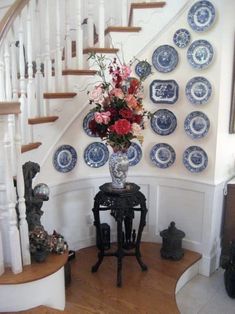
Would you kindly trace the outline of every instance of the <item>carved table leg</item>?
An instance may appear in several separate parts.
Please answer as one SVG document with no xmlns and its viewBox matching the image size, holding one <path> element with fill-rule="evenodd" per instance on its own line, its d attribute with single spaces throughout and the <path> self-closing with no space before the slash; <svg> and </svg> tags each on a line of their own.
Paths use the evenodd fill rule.
<svg viewBox="0 0 235 314">
<path fill-rule="evenodd" d="M 144 227 L 146 223 L 146 218 L 147 210 L 145 206 L 146 205 L 142 205 L 141 210 L 140 222 L 139 225 L 137 239 L 135 248 L 135 252 L 136 258 L 142 270 L 142 271 L 146 271 L 148 269 L 147 265 L 144 264 L 141 258 L 140 247 L 141 238 Z"/>
<path fill-rule="evenodd" d="M 119 217 L 117 221 L 117 240 L 118 244 L 117 253 L 117 286 L 120 287 L 122 286 L 122 260 L 123 256 L 122 241 L 122 219 Z"/>
</svg>

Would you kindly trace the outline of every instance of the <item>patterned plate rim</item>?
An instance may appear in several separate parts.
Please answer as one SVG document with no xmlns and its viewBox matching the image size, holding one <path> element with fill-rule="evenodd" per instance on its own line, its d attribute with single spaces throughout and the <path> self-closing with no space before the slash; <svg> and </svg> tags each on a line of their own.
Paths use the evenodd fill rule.
<svg viewBox="0 0 235 314">
<path fill-rule="evenodd" d="M 207 103 L 212 93 L 212 86 L 208 79 L 204 78 L 206 77 L 199 76 L 195 76 L 197 77 L 194 77 L 187 82 L 185 89 L 185 93 L 188 100 L 193 104 L 203 104 Z M 193 89 L 193 85 L 199 82 L 201 82 L 200 81 L 206 85 L 208 89 L 207 97 L 202 98 L 204 99 L 198 100 L 193 97 L 191 90 L 192 91 Z"/>
<path fill-rule="evenodd" d="M 177 126 L 177 119 L 173 112 L 167 109 L 160 109 L 156 111 L 155 111 L 152 116 L 150 120 L 150 124 L 152 129 L 156 134 L 164 136 L 172 134 L 175 130 Z M 163 131 L 159 128 L 160 131 L 157 130 L 155 126 L 157 125 L 154 123 L 154 119 L 155 121 L 157 117 L 154 116 L 158 113 L 160 112 L 165 112 L 169 115 L 171 116 L 173 122 L 171 124 L 171 128 L 165 131 L 163 129 Z"/>
<path fill-rule="evenodd" d="M 176 68 L 179 59 L 177 50 L 172 46 L 167 44 L 163 45 L 162 45 L 155 49 L 152 55 L 152 63 L 156 70 L 160 71 L 158 72 L 167 73 L 172 71 Z M 175 56 L 175 60 L 176 60 L 171 67 L 162 67 L 160 64 L 160 67 L 158 66 L 154 60 L 155 60 L 158 52 L 158 54 L 165 48 L 171 50 L 172 54 L 173 52 Z"/>
<path fill-rule="evenodd" d="M 191 172 L 193 173 L 197 173 L 202 171 L 207 168 L 208 162 L 208 158 L 207 154 L 201 147 L 197 146 L 190 146 L 184 151 L 183 156 L 183 163 L 186 168 L 187 169 Z M 197 151 L 203 154 L 204 160 L 204 164 L 203 164 L 199 167 L 194 167 L 190 165 L 188 158 L 193 151 Z"/>
<path fill-rule="evenodd" d="M 102 166 L 108 161 L 109 157 L 109 151 L 107 147 L 104 143 L 98 142 L 91 142 L 86 148 L 84 152 L 84 157 L 85 163 L 89 166 L 93 168 L 98 168 Z M 98 146 L 102 148 L 104 152 L 104 157 L 102 161 L 96 162 L 90 162 L 88 159 L 88 155 L 87 155 L 90 150 L 93 149 L 93 146 Z"/>
<path fill-rule="evenodd" d="M 53 165 L 56 170 L 60 172 L 65 173 L 71 171 L 75 166 L 77 162 L 77 154 L 76 150 L 70 145 L 66 144 L 58 147 L 54 153 L 53 158 Z M 58 158 L 59 154 L 63 151 L 69 151 L 72 157 L 71 162 L 67 165 L 63 167 L 62 168 L 58 161 Z"/>
<path fill-rule="evenodd" d="M 206 114 L 200 111 L 193 111 L 186 116 L 184 123 L 184 129 L 187 135 L 194 139 L 202 138 L 206 136 L 209 130 L 210 126 L 210 121 Z M 191 126 L 190 122 L 191 122 L 193 118 L 198 117 L 199 117 L 203 118 L 206 124 L 206 127 L 202 133 L 195 133 Z"/>
<path fill-rule="evenodd" d="M 164 143 L 158 143 L 153 146 L 150 152 L 150 160 L 158 167 L 162 169 L 168 168 L 169 167 L 175 162 L 176 156 L 175 151 L 172 147 L 171 145 Z M 171 155 L 171 157 L 167 163 L 161 163 L 156 160 L 155 156 L 158 149 L 160 149 L 161 148 L 165 148 L 169 150 Z M 154 153 L 154 158 L 153 156 Z"/>
<path fill-rule="evenodd" d="M 128 156 L 129 162 L 129 166 L 136 166 L 134 165 L 138 164 L 142 157 L 142 150 L 140 146 L 141 145 L 139 145 L 136 143 L 132 142 L 132 143 L 128 150 L 131 148 L 131 147 L 135 150 L 137 157 L 136 155 L 134 159 L 130 159 Z M 127 157 L 128 155 L 128 151 L 127 152 Z"/>
</svg>

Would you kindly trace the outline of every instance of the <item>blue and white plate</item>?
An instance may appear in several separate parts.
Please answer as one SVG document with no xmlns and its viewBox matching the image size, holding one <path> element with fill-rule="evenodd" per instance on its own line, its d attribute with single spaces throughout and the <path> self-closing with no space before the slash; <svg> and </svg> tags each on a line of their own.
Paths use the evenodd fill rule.
<svg viewBox="0 0 235 314">
<path fill-rule="evenodd" d="M 152 58 L 152 62 L 155 68 L 160 72 L 166 73 L 171 71 L 174 70 L 178 63 L 178 54 L 175 48 L 169 45 L 161 45 L 163 46 L 159 46 L 153 53 Z"/>
<path fill-rule="evenodd" d="M 89 144 L 85 150 L 84 153 L 84 159 L 87 165 L 94 168 L 98 168 L 102 166 L 108 161 L 109 157 L 109 152 L 107 147 L 105 144 L 98 142 L 94 142 L 90 144 Z"/>
<path fill-rule="evenodd" d="M 177 125 L 177 120 L 174 114 L 170 111 L 166 109 L 159 109 L 152 115 L 150 123 L 153 130 L 155 132 L 160 135 L 168 135 L 172 133 L 175 129 Z"/>
<path fill-rule="evenodd" d="M 133 166 L 137 164 L 138 164 L 142 157 L 142 151 L 141 147 L 137 144 L 133 142 L 130 147 L 129 147 L 127 151 L 127 155 L 129 162 L 129 166 Z"/>
<path fill-rule="evenodd" d="M 142 79 L 146 78 L 147 76 L 151 74 L 151 66 L 147 61 L 143 60 L 143 61 L 138 62 L 136 66 L 135 67 L 135 71 L 138 76 Z"/>
<path fill-rule="evenodd" d="M 91 137 L 98 137 L 98 135 L 92 133 L 91 128 L 90 130 L 89 125 L 90 121 L 94 118 L 94 112 L 90 112 L 84 117 L 83 124 L 83 128 L 86 134 Z"/>
<path fill-rule="evenodd" d="M 202 77 L 193 77 L 187 84 L 185 90 L 186 96 L 189 101 L 193 104 L 197 105 L 199 104 L 203 104 L 207 103 L 211 95 L 212 91 L 212 87 L 210 83 L 206 78 Z"/>
<path fill-rule="evenodd" d="M 189 44 L 191 37 L 189 31 L 186 29 L 178 29 L 175 33 L 173 37 L 173 41 L 177 47 L 178 46 L 180 48 L 184 48 Z"/>
<path fill-rule="evenodd" d="M 77 162 L 77 154 L 75 150 L 72 146 L 68 145 L 61 145 L 55 152 L 53 158 L 53 163 L 54 167 L 57 171 L 65 173 L 71 171 L 75 166 Z"/>
<path fill-rule="evenodd" d="M 188 22 L 190 26 L 194 31 L 201 32 L 205 31 L 211 27 L 214 22 L 215 18 L 215 9 L 212 3 L 208 1 L 204 0 L 205 1 L 199 1 L 194 4 L 190 9 L 188 13 Z"/>
<path fill-rule="evenodd" d="M 187 116 L 184 122 L 184 127 L 186 134 L 190 136 L 191 138 L 196 139 L 201 138 L 207 135 L 208 132 L 210 127 L 210 122 L 207 116 L 202 112 L 198 111 L 193 111 L 195 112 L 192 112 L 188 115 Z"/>
<path fill-rule="evenodd" d="M 197 146 L 190 146 L 184 151 L 183 156 L 183 162 L 185 166 L 189 171 L 193 173 L 197 173 L 202 171 L 207 167 L 208 163 L 208 157 L 205 151 L 201 148 Z"/>
<path fill-rule="evenodd" d="M 165 143 L 161 143 L 154 145 L 150 152 L 150 158 L 151 160 L 157 167 L 162 168 L 167 168 L 171 166 L 174 163 L 176 156 L 174 149 L 169 145 Z"/>
<path fill-rule="evenodd" d="M 179 87 L 176 81 L 174 80 L 154 80 L 150 85 L 150 96 L 151 100 L 155 103 L 160 103 L 173 104 L 177 101 L 178 97 L 178 93 Z"/>
<path fill-rule="evenodd" d="M 202 69 L 208 67 L 209 65 L 212 61 L 214 53 L 212 45 L 207 41 L 205 40 L 195 40 L 189 47 L 187 53 L 187 57 L 188 61 L 192 67 L 198 69 Z"/>
</svg>

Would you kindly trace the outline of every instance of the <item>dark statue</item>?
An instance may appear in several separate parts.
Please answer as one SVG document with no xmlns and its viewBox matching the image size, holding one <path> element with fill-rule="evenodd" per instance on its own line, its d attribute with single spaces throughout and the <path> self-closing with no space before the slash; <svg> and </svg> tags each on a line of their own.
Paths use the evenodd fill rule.
<svg viewBox="0 0 235 314">
<path fill-rule="evenodd" d="M 26 214 L 26 218 L 28 223 L 29 229 L 29 231 L 33 230 L 37 226 L 42 226 L 41 222 L 40 220 L 43 213 L 41 209 L 42 206 L 44 201 L 48 201 L 49 199 L 48 194 L 45 194 L 35 193 L 35 189 L 32 188 L 32 182 L 37 173 L 40 172 L 40 165 L 34 162 L 28 161 L 23 166 L 23 171 L 25 187 L 25 194 Z"/>
</svg>

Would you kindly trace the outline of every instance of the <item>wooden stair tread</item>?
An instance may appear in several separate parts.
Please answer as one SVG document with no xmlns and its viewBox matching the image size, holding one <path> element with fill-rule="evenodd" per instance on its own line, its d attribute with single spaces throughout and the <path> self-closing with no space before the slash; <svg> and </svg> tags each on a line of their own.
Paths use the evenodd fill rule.
<svg viewBox="0 0 235 314">
<path fill-rule="evenodd" d="M 33 261 L 31 265 L 24 266 L 23 270 L 24 271 L 18 274 L 13 274 L 11 270 L 8 267 L 5 271 L 0 277 L 0 285 L 4 285 L 21 284 L 30 282 L 44 278 L 54 273 L 64 266 L 68 259 L 68 252 L 63 253 L 65 254 L 52 254 L 54 253 L 49 254 L 45 262 L 43 262 L 43 268 L 41 263 L 34 262 Z"/>
<path fill-rule="evenodd" d="M 166 4 L 166 2 L 143 2 L 139 3 L 132 3 L 130 9 L 129 19 L 128 26 L 131 26 L 132 22 L 133 12 L 134 9 L 145 9 L 160 8 L 164 7 Z"/>
<path fill-rule="evenodd" d="M 82 69 L 65 69 L 67 70 L 63 70 L 62 73 L 64 75 L 89 75 L 87 76 L 91 75 L 95 75 L 97 72 L 96 70 Z"/>
<path fill-rule="evenodd" d="M 56 121 L 59 117 L 57 116 L 46 116 L 44 117 L 38 117 L 30 118 L 28 119 L 28 123 L 31 125 L 37 124 L 48 123 Z"/>
<path fill-rule="evenodd" d="M 21 146 L 21 153 L 24 153 L 38 148 L 42 143 L 40 142 L 36 142 L 27 144 Z"/>
<path fill-rule="evenodd" d="M 44 93 L 43 95 L 44 99 L 55 99 L 68 98 L 72 98 L 76 96 L 77 94 L 78 93 L 70 92 L 55 92 L 53 93 Z"/>
<path fill-rule="evenodd" d="M 94 47 L 90 47 L 83 50 L 84 55 L 85 54 L 92 53 L 112 53 L 116 54 L 119 50 L 118 48 L 104 48 Z"/>
<path fill-rule="evenodd" d="M 141 31 L 141 27 L 129 26 L 123 27 L 125 26 L 111 26 L 107 28 L 106 27 L 105 34 L 105 35 L 111 32 L 137 32 Z"/>
<path fill-rule="evenodd" d="M 21 112 L 20 109 L 20 102 L 10 101 L 0 101 L 0 115 L 17 114 L 19 114 Z"/>
</svg>

